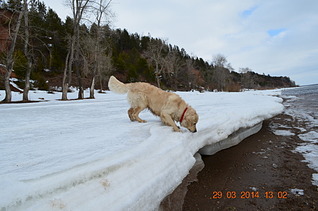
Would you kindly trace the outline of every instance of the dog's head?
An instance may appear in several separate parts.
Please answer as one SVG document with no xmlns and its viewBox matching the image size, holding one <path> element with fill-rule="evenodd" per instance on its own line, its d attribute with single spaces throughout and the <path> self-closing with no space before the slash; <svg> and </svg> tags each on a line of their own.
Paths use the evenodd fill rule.
<svg viewBox="0 0 318 211">
<path fill-rule="evenodd" d="M 191 132 L 197 132 L 196 125 L 198 121 L 199 118 L 196 112 L 193 108 L 189 106 L 187 110 L 181 123 L 180 122 L 181 126 L 182 126 L 186 128 Z"/>
</svg>

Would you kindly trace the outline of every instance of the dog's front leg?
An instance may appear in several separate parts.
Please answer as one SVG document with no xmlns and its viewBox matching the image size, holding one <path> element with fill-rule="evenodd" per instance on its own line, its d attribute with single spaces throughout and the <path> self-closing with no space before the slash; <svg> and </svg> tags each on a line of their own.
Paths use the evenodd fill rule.
<svg viewBox="0 0 318 211">
<path fill-rule="evenodd" d="M 174 128 L 172 129 L 177 132 L 181 132 L 180 128 L 178 127 L 177 126 L 173 120 L 170 115 L 162 112 L 160 116 L 161 119 L 163 123 Z"/>
</svg>

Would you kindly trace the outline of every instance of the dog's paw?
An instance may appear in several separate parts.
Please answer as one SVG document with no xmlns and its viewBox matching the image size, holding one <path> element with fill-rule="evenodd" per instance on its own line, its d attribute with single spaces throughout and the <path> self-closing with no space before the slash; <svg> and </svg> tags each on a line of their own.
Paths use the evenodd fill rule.
<svg viewBox="0 0 318 211">
<path fill-rule="evenodd" d="M 181 132 L 181 130 L 178 126 L 177 128 L 173 128 L 174 131 L 177 132 Z"/>
<path fill-rule="evenodd" d="M 144 120 L 138 120 L 139 123 L 146 123 L 148 121 Z"/>
</svg>

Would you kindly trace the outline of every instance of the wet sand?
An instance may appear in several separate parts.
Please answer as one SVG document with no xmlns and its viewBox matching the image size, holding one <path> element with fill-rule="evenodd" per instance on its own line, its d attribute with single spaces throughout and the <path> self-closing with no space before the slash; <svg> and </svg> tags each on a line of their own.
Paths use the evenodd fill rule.
<svg viewBox="0 0 318 211">
<path fill-rule="evenodd" d="M 318 187 L 311 184 L 313 170 L 307 167 L 306 163 L 302 162 L 304 159 L 301 154 L 292 152 L 302 141 L 296 135 L 302 132 L 296 128 L 302 124 L 296 121 L 291 117 L 283 114 L 268 120 L 264 121 L 263 127 L 260 132 L 244 140 L 238 145 L 219 152 L 212 156 L 202 156 L 205 166 L 203 170 L 198 173 L 198 181 L 192 183 L 188 187 L 188 191 L 184 200 L 183 207 L 175 210 L 318 210 Z M 278 136 L 272 133 L 271 125 L 281 125 L 293 127 L 290 131 L 296 134 L 291 136 Z"/>
</svg>

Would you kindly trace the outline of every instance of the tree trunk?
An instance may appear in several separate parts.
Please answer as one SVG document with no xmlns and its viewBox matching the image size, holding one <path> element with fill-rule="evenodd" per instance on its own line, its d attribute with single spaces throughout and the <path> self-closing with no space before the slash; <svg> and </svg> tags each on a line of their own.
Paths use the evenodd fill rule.
<svg viewBox="0 0 318 211">
<path fill-rule="evenodd" d="M 92 79 L 92 80 L 90 88 L 90 97 L 88 98 L 94 99 L 95 98 L 94 95 L 95 80 L 96 76 L 94 75 Z"/>
<path fill-rule="evenodd" d="M 78 93 L 78 99 L 84 99 L 84 91 L 82 83 L 82 78 L 80 77 L 78 77 L 79 90 Z"/>
<path fill-rule="evenodd" d="M 80 57 L 76 56 L 75 63 L 75 68 L 77 76 L 78 84 L 78 99 L 84 99 L 84 92 L 82 80 L 82 76 L 81 72 L 83 72 L 79 69 L 81 68 L 79 64 L 80 63 L 79 58 Z"/>
<path fill-rule="evenodd" d="M 25 80 L 25 86 L 23 94 L 23 101 L 29 101 L 28 95 L 30 88 L 30 76 L 32 68 L 32 59 L 29 50 L 28 45 L 29 47 L 29 26 L 28 11 L 27 0 L 24 0 L 24 13 L 25 31 L 25 38 L 24 53 L 27 59 L 27 66 Z"/>
<path fill-rule="evenodd" d="M 157 87 L 160 88 L 160 75 L 158 74 L 156 74 Z"/>
<path fill-rule="evenodd" d="M 160 88 L 160 80 L 159 65 L 157 61 L 156 63 L 156 67 L 155 74 L 158 88 Z"/>
<path fill-rule="evenodd" d="M 74 59 L 74 37 L 72 37 L 71 44 L 71 45 L 68 52 L 65 62 L 65 66 L 63 78 L 62 93 L 62 100 L 67 100 L 67 94 L 69 87 L 71 83 L 72 77 L 72 67 Z"/>
<path fill-rule="evenodd" d="M 62 90 L 62 100 L 68 100 L 67 97 L 68 87 L 68 83 L 63 83 L 62 87 L 63 85 Z M 64 81 L 64 78 L 63 79 Z"/>
<path fill-rule="evenodd" d="M 26 74 L 25 81 L 25 86 L 23 94 L 23 101 L 29 101 L 28 95 L 30 88 L 30 76 L 31 72 L 32 64 L 31 60 L 27 59 L 29 60 L 28 62 Z"/>
<path fill-rule="evenodd" d="M 67 82 L 67 63 L 66 66 L 64 70 L 63 78 L 62 87 L 62 100 L 67 100 L 68 85 L 69 85 Z"/>
<path fill-rule="evenodd" d="M 10 81 L 10 77 L 12 72 L 12 68 L 9 69 L 8 68 L 5 74 L 4 82 L 5 88 L 5 93 L 6 93 L 5 97 L 3 101 L 6 102 L 11 102 L 11 98 L 12 98 L 11 94 Z"/>
<path fill-rule="evenodd" d="M 103 93 L 103 87 L 102 89 L 103 81 L 101 74 L 99 77 L 100 87 L 100 93 Z"/>
<path fill-rule="evenodd" d="M 68 52 L 65 60 L 65 65 L 63 77 L 62 88 L 62 100 L 67 100 L 67 95 L 69 83 L 67 81 L 67 77 L 70 77 L 70 75 L 68 75 L 68 69 L 69 65 L 68 64 L 69 62 L 70 52 Z"/>
<path fill-rule="evenodd" d="M 7 69 L 4 80 L 5 90 L 6 95 L 4 100 L 2 101 L 7 102 L 11 102 L 12 98 L 11 93 L 10 82 L 10 78 L 13 68 L 13 62 L 14 64 L 13 56 L 18 35 L 23 15 L 23 11 L 20 11 L 16 25 L 15 30 L 13 33 L 13 36 L 10 48 L 8 53 L 6 63 L 7 61 L 6 68 Z"/>
</svg>

